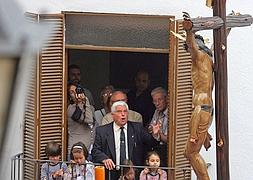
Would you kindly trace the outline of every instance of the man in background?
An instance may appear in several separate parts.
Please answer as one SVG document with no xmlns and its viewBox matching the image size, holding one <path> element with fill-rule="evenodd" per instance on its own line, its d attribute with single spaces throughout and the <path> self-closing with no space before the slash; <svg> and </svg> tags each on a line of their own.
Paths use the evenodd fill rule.
<svg viewBox="0 0 253 180">
<path fill-rule="evenodd" d="M 168 151 L 167 144 L 168 138 L 167 140 L 168 126 L 168 110 L 167 103 L 168 105 L 167 98 L 167 92 L 164 88 L 160 87 L 156 87 L 158 88 L 153 89 L 151 93 L 152 99 L 153 97 L 153 102 L 156 108 L 155 112 L 153 115 L 153 117 L 151 123 L 150 122 L 151 127 L 158 124 L 160 126 L 159 135 L 160 139 L 160 143 L 157 145 L 153 147 L 153 150 L 157 151 L 160 157 L 162 157 L 161 160 L 161 166 L 163 167 L 167 167 L 168 157 Z"/>
<path fill-rule="evenodd" d="M 116 91 L 114 92 L 113 92 L 111 97 L 110 98 L 110 106 L 111 108 L 112 104 L 118 101 L 123 101 L 127 103 L 127 97 L 125 93 L 121 91 Z M 134 122 L 138 122 L 143 123 L 141 114 L 135 111 L 129 110 L 128 113 L 129 120 Z M 104 125 L 112 122 L 113 120 L 112 114 L 111 113 L 107 113 L 103 118 L 102 121 L 102 125 Z"/>
<path fill-rule="evenodd" d="M 143 121 L 143 126 L 146 127 L 148 126 L 151 120 L 155 110 L 155 108 L 152 102 L 152 96 L 151 98 L 149 87 L 150 81 L 148 72 L 143 70 L 139 70 L 141 71 L 138 71 L 135 77 L 135 88 L 131 90 L 127 93 L 128 103 L 130 109 L 136 111 L 142 115 Z"/>
<path fill-rule="evenodd" d="M 74 84 L 78 87 L 82 89 L 83 89 L 85 96 L 87 96 L 91 105 L 94 107 L 95 107 L 95 103 L 91 92 L 89 91 L 90 90 L 81 85 L 81 74 L 80 67 L 74 64 L 73 64 L 68 67 L 68 81 Z"/>
</svg>

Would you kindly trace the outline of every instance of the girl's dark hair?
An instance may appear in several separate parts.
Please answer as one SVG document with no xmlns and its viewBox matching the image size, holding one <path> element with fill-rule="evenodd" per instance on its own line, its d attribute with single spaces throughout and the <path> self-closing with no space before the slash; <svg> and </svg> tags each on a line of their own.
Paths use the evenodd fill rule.
<svg viewBox="0 0 253 180">
<path fill-rule="evenodd" d="M 59 144 L 57 144 L 57 142 L 52 141 L 48 143 L 47 144 L 45 151 L 47 156 L 47 157 L 52 156 L 60 156 L 61 154 L 61 149 Z"/>
<path fill-rule="evenodd" d="M 79 152 L 79 153 L 83 152 L 83 154 L 87 160 L 88 155 L 88 151 L 85 145 L 83 144 L 85 143 L 79 142 L 78 142 L 74 144 L 73 145 L 71 149 L 70 156 L 71 161 L 72 160 L 74 160 L 73 153 Z"/>
<path fill-rule="evenodd" d="M 131 160 L 127 159 L 126 159 L 123 161 L 123 165 L 127 165 L 130 167 L 123 167 L 123 174 L 126 175 L 124 174 L 129 173 L 127 172 L 131 169 L 129 168 L 133 168 L 132 165 L 133 167 L 133 162 Z"/>
<path fill-rule="evenodd" d="M 159 157 L 160 158 L 159 154 L 155 151 L 149 151 L 146 156 L 146 161 L 149 161 L 149 159 L 151 155 L 155 155 Z"/>
</svg>

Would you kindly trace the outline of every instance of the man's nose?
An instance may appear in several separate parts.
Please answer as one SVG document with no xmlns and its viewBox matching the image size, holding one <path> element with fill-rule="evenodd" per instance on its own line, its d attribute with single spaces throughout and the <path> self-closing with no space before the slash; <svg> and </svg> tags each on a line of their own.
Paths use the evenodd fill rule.
<svg viewBox="0 0 253 180">
<path fill-rule="evenodd" d="M 156 105 L 154 106 L 159 106 L 159 101 L 158 101 L 154 103 Z"/>
<path fill-rule="evenodd" d="M 51 159 L 56 160 L 57 160 L 57 157 L 54 157 Z"/>
</svg>

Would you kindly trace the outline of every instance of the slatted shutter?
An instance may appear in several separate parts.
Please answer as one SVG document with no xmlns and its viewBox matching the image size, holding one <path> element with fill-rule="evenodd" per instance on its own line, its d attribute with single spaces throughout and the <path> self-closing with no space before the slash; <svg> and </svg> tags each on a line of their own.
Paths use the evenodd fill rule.
<svg viewBox="0 0 253 180">
<path fill-rule="evenodd" d="M 171 60 L 169 74 L 170 103 L 169 142 L 169 166 L 176 169 L 173 171 L 169 171 L 169 175 L 170 179 L 183 180 L 187 179 L 191 179 L 190 163 L 184 156 L 184 151 L 186 143 L 189 133 L 189 121 L 191 116 L 192 106 L 192 93 L 191 70 L 191 59 L 190 54 L 186 52 L 183 45 L 185 42 L 177 38 L 171 33 L 170 36 L 170 60 Z M 175 21 L 171 26 L 172 31 L 184 36 L 184 31 L 181 24 Z"/>
<path fill-rule="evenodd" d="M 34 159 L 36 156 L 36 144 L 37 140 L 36 137 L 37 131 L 36 127 L 37 119 L 37 108 L 36 99 L 37 95 L 36 82 L 37 74 L 36 70 L 37 62 L 36 60 L 32 65 L 32 68 L 27 70 L 30 71 L 30 79 L 28 84 L 26 100 L 25 107 L 25 114 L 24 119 L 25 117 L 24 126 L 24 147 L 23 145 L 24 158 L 30 159 Z M 24 179 L 30 180 L 34 179 L 35 175 L 35 167 L 33 162 L 29 161 L 25 161 L 24 164 Z M 38 15 L 29 13 L 26 13 L 26 18 L 31 22 L 37 23 L 38 21 Z"/>
<path fill-rule="evenodd" d="M 64 16 L 60 14 L 54 15 L 40 15 L 26 14 L 27 17 L 41 23 L 50 24 L 52 28 L 52 31 L 49 38 L 43 46 L 37 59 L 36 64 L 31 71 L 31 80 L 29 86 L 29 90 L 26 102 L 25 115 L 24 140 L 24 157 L 31 159 L 46 159 L 45 151 L 45 147 L 48 142 L 53 140 L 58 142 L 62 147 L 63 151 L 61 155 L 66 154 L 66 139 L 65 141 L 66 133 L 66 120 L 65 116 L 66 108 L 66 88 L 67 80 L 65 74 L 65 63 L 64 28 Z M 36 174 L 40 174 L 35 171 L 40 169 L 34 166 L 34 164 L 27 161 L 24 166 L 24 179 L 34 179 Z"/>
<path fill-rule="evenodd" d="M 48 24 L 52 26 L 52 32 L 49 39 L 42 48 L 38 69 L 39 73 L 39 107 L 40 111 L 39 116 L 39 127 L 38 156 L 41 160 L 46 158 L 45 151 L 45 147 L 48 142 L 53 140 L 57 142 L 62 145 L 64 151 L 65 147 L 65 114 L 66 88 L 67 81 L 65 76 L 65 72 L 64 49 L 64 20 L 63 15 L 40 15 L 39 21 Z"/>
</svg>

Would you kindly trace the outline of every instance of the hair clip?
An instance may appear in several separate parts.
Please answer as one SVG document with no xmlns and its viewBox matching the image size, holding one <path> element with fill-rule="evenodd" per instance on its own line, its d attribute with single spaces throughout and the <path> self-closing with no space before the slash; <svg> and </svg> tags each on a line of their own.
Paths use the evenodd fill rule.
<svg viewBox="0 0 253 180">
<path fill-rule="evenodd" d="M 78 145 L 76 145 L 72 148 L 75 149 L 83 149 L 82 146 Z"/>
</svg>

